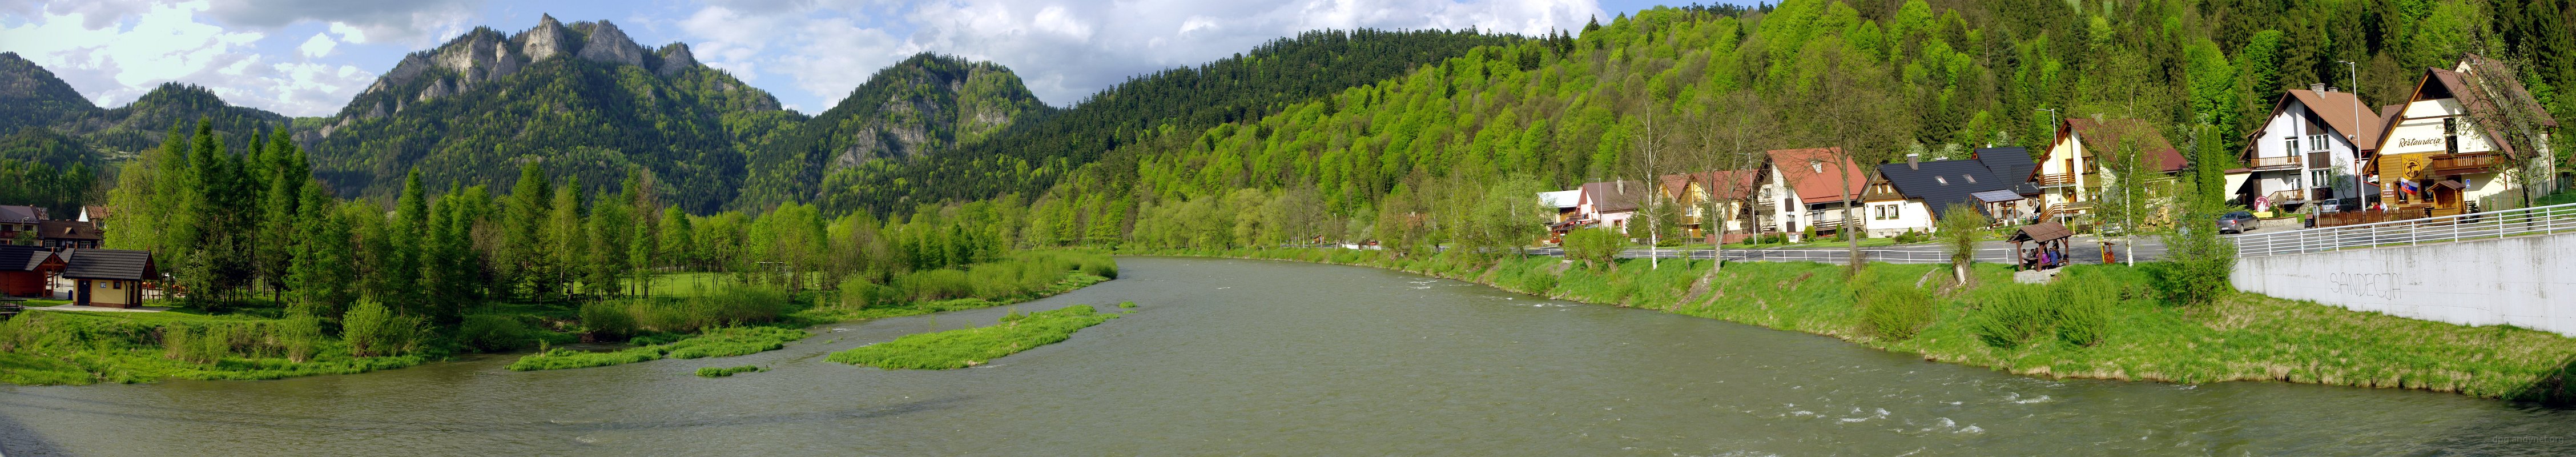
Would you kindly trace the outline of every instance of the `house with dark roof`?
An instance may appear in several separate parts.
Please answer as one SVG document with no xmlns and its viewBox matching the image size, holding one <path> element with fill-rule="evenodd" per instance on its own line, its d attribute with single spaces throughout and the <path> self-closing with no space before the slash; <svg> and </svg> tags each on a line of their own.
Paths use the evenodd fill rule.
<svg viewBox="0 0 2576 457">
<path fill-rule="evenodd" d="M 98 227 L 89 222 L 69 221 L 49 221 L 38 222 L 38 237 L 40 246 L 55 249 L 86 249 L 99 247 L 103 239 Z"/>
<path fill-rule="evenodd" d="M 1580 186 L 1577 201 L 1577 216 L 1590 223 L 1620 231 L 1624 234 L 1629 219 L 1638 211 L 1644 201 L 1654 190 L 1645 184 L 1632 181 L 1589 182 Z"/>
<path fill-rule="evenodd" d="M 2187 168 L 2188 162 L 2151 123 L 2138 119 L 2104 119 L 2097 116 L 2093 118 L 2073 118 L 2061 120 L 2053 140 L 2043 156 L 2038 159 L 2032 178 L 2041 191 L 2039 197 L 2042 212 L 2059 216 L 2089 213 L 2104 187 L 2117 177 L 2110 171 L 2111 155 L 2125 140 L 2131 140 L 2139 148 L 2140 162 L 2148 180 L 2169 179 L 2177 172 Z"/>
<path fill-rule="evenodd" d="M 17 245 L 0 245 L 0 295 L 15 297 L 29 297 L 50 298 L 51 292 L 49 285 L 52 277 L 64 268 L 64 261 L 53 251 L 41 247 Z"/>
<path fill-rule="evenodd" d="M 2248 134 L 2246 147 L 2241 154 L 2247 165 L 2242 178 L 2231 180 L 2233 200 L 2255 211 L 2303 210 L 2309 202 L 2328 203 L 2332 209 L 2359 209 L 2365 206 L 2364 198 L 2379 194 L 2379 184 L 2362 179 L 2364 163 L 2378 152 L 2382 121 L 2396 109 L 2374 110 L 2353 94 L 2315 83 L 2305 90 L 2287 90 L 2277 101 L 2269 118 L 2256 130 Z"/>
<path fill-rule="evenodd" d="M 1869 180 L 1865 170 L 1841 155 L 1839 148 L 1769 150 L 1758 190 L 1764 207 L 1755 210 L 1767 228 L 1783 233 L 1798 234 L 1810 227 L 1820 233 L 1834 233 L 1845 226 L 1844 207 L 1859 205 L 1868 189 Z"/>
<path fill-rule="evenodd" d="M 2037 208 L 2030 198 L 2039 194 L 2039 190 L 2029 179 L 2035 165 L 2024 147 L 1978 148 L 1969 159 L 1922 161 L 1910 154 L 1907 162 L 1881 165 L 1879 171 L 1885 184 L 1902 197 L 1894 203 L 1873 203 L 1870 212 L 1873 233 L 1901 233 L 1908 230 L 1932 232 L 1935 221 L 1956 207 L 1974 208 L 1992 220 L 2022 220 L 2034 216 Z"/>
<path fill-rule="evenodd" d="M 2515 183 L 2509 174 L 2499 172 L 2510 146 L 2496 140 L 2502 137 L 2495 130 L 2474 128 L 2468 116 L 2472 108 L 2498 106 L 2469 85 L 2470 74 L 2485 58 L 2471 54 L 2454 69 L 2427 68 L 2400 111 L 2386 120 L 2374 160 L 2368 163 L 2364 173 L 2377 175 L 2380 203 L 2388 216 L 2409 218 L 2460 214 L 2482 199 L 2499 197 L 2520 188 L 2543 192 L 2556 188 L 2557 175 L 2547 172 L 2533 173 L 2536 183 Z M 2527 91 L 2513 78 L 2500 78 L 2506 83 L 2497 89 L 2505 97 L 2515 99 L 2514 104 L 2531 106 L 2542 127 L 2554 130 L 2557 122 L 2530 100 Z M 2544 159 L 2533 168 L 2544 170 L 2555 169 L 2549 150 L 2536 154 Z"/>
<path fill-rule="evenodd" d="M 142 306 L 144 283 L 158 278 L 158 272 L 148 251 L 109 249 L 72 249 L 58 253 L 65 258 L 61 277 L 73 282 L 73 303 L 80 305 L 120 308 L 129 308 Z"/>
<path fill-rule="evenodd" d="M 21 234 L 34 232 L 38 230 L 37 224 L 48 219 L 46 208 L 24 205 L 0 205 L 0 244 L 34 245 L 34 243 L 21 243 L 17 242 Z"/>
</svg>

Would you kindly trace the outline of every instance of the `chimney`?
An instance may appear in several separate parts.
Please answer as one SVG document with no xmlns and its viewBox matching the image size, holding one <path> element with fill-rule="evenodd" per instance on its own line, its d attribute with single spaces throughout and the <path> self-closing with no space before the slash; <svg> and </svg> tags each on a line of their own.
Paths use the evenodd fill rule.
<svg viewBox="0 0 2576 457">
<path fill-rule="evenodd" d="M 1909 169 L 1919 170 L 1919 153 L 1908 153 L 1907 156 Z"/>
<path fill-rule="evenodd" d="M 2310 84 L 2309 89 L 2313 92 L 2326 92 L 2326 84 L 2321 83 Z"/>
<path fill-rule="evenodd" d="M 2339 88 L 2330 86 L 2325 89 L 2325 92 L 2331 93 L 2340 92 Z"/>
</svg>

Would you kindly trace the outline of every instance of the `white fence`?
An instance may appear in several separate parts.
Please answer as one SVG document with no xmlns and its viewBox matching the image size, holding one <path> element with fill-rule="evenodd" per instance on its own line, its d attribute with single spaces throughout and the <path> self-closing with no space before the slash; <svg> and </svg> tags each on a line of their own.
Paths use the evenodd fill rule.
<svg viewBox="0 0 2576 457">
<path fill-rule="evenodd" d="M 2406 246 L 2467 240 L 2564 233 L 2576 233 L 2576 203 L 2347 226 L 2240 235 L 2231 238 L 2237 246 L 2240 258 L 2313 253 L 2350 249 Z"/>
</svg>

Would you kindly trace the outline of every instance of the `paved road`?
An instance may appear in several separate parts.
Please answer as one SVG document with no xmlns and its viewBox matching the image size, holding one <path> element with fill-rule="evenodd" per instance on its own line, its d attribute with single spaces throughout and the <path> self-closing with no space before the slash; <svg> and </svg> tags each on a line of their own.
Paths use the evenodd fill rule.
<svg viewBox="0 0 2576 457">
<path fill-rule="evenodd" d="M 1847 247 L 1795 247 L 1791 248 L 1727 249 L 1722 251 L 1726 259 L 1738 261 L 1810 261 L 1834 262 L 1848 259 Z M 1871 261 L 1899 263 L 1947 263 L 1947 251 L 1936 243 L 1861 248 Z M 1716 252 L 1706 249 L 1687 250 L 1669 249 L 1628 249 L 1619 254 L 1620 258 L 1681 258 L 1708 259 Z M 2074 237 L 2069 243 L 2072 258 L 2078 263 L 2101 263 L 2099 249 L 2101 238 L 2087 235 Z M 1980 242 L 1975 260 L 1980 262 L 2009 263 L 2013 261 L 2009 243 L 1997 241 Z M 2163 258 L 2165 250 L 2158 236 L 2141 236 L 2135 238 L 2134 254 L 2137 261 L 2151 261 Z M 1532 249 L 1533 254 L 1563 256 L 1562 248 Z M 2132 251 L 2128 245 L 2114 247 L 2115 255 L 2126 256 Z M 2114 244 L 2123 243 L 2120 237 L 2110 237 Z"/>
</svg>

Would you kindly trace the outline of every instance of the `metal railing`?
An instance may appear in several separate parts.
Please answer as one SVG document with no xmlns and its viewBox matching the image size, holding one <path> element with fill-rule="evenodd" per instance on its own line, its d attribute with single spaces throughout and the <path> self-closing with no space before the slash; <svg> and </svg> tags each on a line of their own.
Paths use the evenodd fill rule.
<svg viewBox="0 0 2576 457">
<path fill-rule="evenodd" d="M 2576 203 L 2375 223 L 2268 233 L 2244 234 L 2230 237 L 2236 244 L 2240 258 L 2309 253 L 2351 249 L 2404 246 L 2483 239 L 2576 232 Z"/>
</svg>

